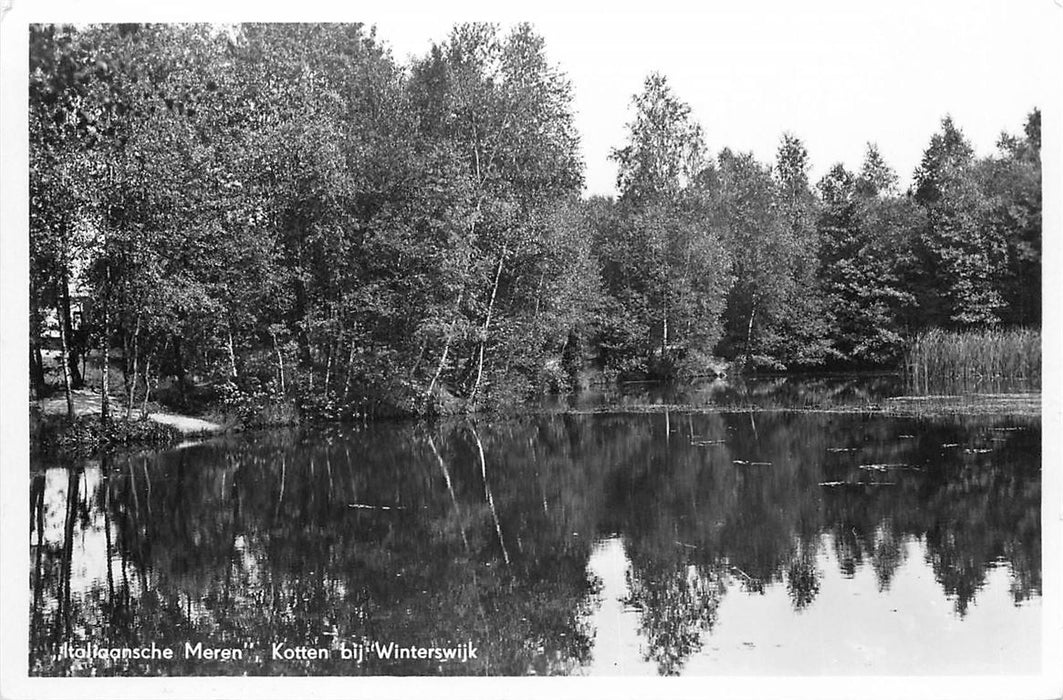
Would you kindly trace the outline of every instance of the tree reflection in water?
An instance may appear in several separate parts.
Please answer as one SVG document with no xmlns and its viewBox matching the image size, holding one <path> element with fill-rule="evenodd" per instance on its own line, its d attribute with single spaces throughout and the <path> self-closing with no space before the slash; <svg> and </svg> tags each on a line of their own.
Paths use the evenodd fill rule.
<svg viewBox="0 0 1063 700">
<path fill-rule="evenodd" d="M 726 589 L 722 579 L 691 564 L 657 562 L 636 556 L 638 562 L 628 576 L 628 595 L 624 603 L 639 610 L 641 619 L 641 633 L 646 638 L 645 658 L 655 663 L 660 675 L 675 675 L 681 670 L 685 660 L 702 648 L 705 632 L 711 631 L 716 622 L 720 598 Z"/>
<path fill-rule="evenodd" d="M 759 595 L 783 585 L 795 615 L 818 604 L 829 551 L 843 577 L 871 568 L 880 591 L 888 590 L 914 539 L 925 546 L 926 564 L 960 616 L 966 615 L 993 566 L 1007 565 L 1015 603 L 1040 595 L 1040 420 L 997 417 L 920 420 L 823 413 L 669 413 L 548 415 L 482 424 L 400 424 L 251 434 L 155 454 L 129 454 L 34 472 L 31 489 L 31 670 L 37 674 L 564 674 L 576 672 L 592 660 L 595 638 L 589 615 L 600 603 L 599 583 L 586 566 L 595 541 L 614 532 L 622 538 L 629 561 L 625 604 L 638 613 L 643 655 L 662 674 L 680 673 L 713 632 L 724 595 Z M 431 646 L 471 641 L 481 653 L 467 664 L 420 661 L 272 660 L 271 642 L 332 648 L 372 641 Z M 184 642 L 249 649 L 244 661 L 57 661 L 53 652 L 65 641 L 131 646 L 153 642 L 183 650 Z"/>
</svg>

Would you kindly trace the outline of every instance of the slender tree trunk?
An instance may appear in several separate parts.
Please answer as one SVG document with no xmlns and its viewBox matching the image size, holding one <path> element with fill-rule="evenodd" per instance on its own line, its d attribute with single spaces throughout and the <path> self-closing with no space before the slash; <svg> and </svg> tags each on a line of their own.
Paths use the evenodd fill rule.
<svg viewBox="0 0 1063 700">
<path fill-rule="evenodd" d="M 428 441 L 431 448 L 436 457 L 442 471 L 446 485 L 449 494 L 456 514 L 463 543 L 466 553 L 469 549 L 469 544 L 464 526 L 462 513 L 454 491 L 450 474 L 442 457 L 435 445 L 431 437 L 429 437 Z"/>
<path fill-rule="evenodd" d="M 126 420 L 128 423 L 132 418 L 132 414 L 136 396 L 136 388 L 138 369 L 139 337 L 141 322 L 141 316 L 138 310 L 136 317 L 134 332 L 132 343 L 131 372 L 131 381 L 127 376 L 127 391 L 128 389 Z"/>
<path fill-rule="evenodd" d="M 230 518 L 232 525 L 231 534 L 229 538 L 230 543 L 229 564 L 227 568 L 226 590 L 224 603 L 228 603 L 231 599 L 231 590 L 232 572 L 235 567 L 237 552 L 236 548 L 238 533 L 242 532 L 239 483 L 242 465 L 238 462 L 233 473 L 229 492 L 232 504 Z"/>
<path fill-rule="evenodd" d="M 109 600 L 112 610 L 114 610 L 115 598 L 115 591 L 112 560 L 111 556 L 113 547 L 110 524 L 111 495 L 110 469 L 105 451 L 100 457 L 102 474 L 104 478 L 102 487 L 104 494 L 103 512 L 105 536 L 105 554 L 107 562 L 107 573 Z"/>
<path fill-rule="evenodd" d="M 312 344 L 308 344 L 308 355 L 309 359 L 308 370 L 309 370 L 307 391 L 306 392 L 308 396 L 313 394 L 315 375 L 315 363 L 317 358 L 315 356 L 315 349 Z"/>
<path fill-rule="evenodd" d="M 70 468 L 68 478 L 66 512 L 61 560 L 59 608 L 59 620 L 61 633 L 69 639 L 71 624 L 71 592 L 70 588 L 75 527 L 78 520 L 77 516 L 80 486 L 82 470 Z"/>
<path fill-rule="evenodd" d="M 137 482 L 136 484 L 135 469 L 132 460 L 128 460 L 127 463 L 129 474 L 130 488 L 133 498 L 134 513 L 138 522 L 141 518 L 139 508 L 139 500 Z"/>
<path fill-rule="evenodd" d="M 434 387 L 437 382 L 448 357 L 449 352 L 452 340 L 452 333 L 448 332 L 443 351 L 432 379 L 426 392 L 426 401 L 431 398 Z"/>
<path fill-rule="evenodd" d="M 443 350 L 435 372 L 426 393 L 426 401 L 430 400 L 434 387 L 438 380 L 445 365 L 452 343 L 454 331 L 464 294 L 464 287 L 459 294 L 459 296 L 455 305 L 455 310 L 451 322 L 449 326 Z"/>
<path fill-rule="evenodd" d="M 322 395 L 327 398 L 329 391 L 329 387 L 334 354 L 335 354 L 334 345 L 330 344 L 327 351 L 327 358 L 325 372 L 323 380 Z"/>
<path fill-rule="evenodd" d="M 756 294 L 754 294 L 752 299 L 750 313 L 748 322 L 745 352 L 745 362 L 747 371 L 751 360 L 752 342 L 752 334 L 756 309 Z"/>
<path fill-rule="evenodd" d="M 149 518 L 152 516 L 152 485 L 150 475 L 150 471 L 147 457 L 144 457 L 141 462 L 144 473 L 146 488 L 146 505 Z"/>
<path fill-rule="evenodd" d="M 281 463 L 280 486 L 279 492 L 275 507 L 274 518 L 278 516 L 284 498 L 286 481 L 286 454 L 282 450 L 281 455 Z"/>
<path fill-rule="evenodd" d="M 42 560 L 44 548 L 44 504 L 45 478 L 43 473 L 32 478 L 31 487 L 32 518 L 31 528 L 35 527 L 36 541 L 34 556 L 34 582 L 33 589 L 34 593 L 33 614 L 34 619 L 31 625 L 38 621 L 41 614 L 41 599 L 43 595 L 43 573 Z"/>
<path fill-rule="evenodd" d="M 109 412 L 109 388 L 110 340 L 110 318 L 108 302 L 105 299 L 103 313 L 103 329 L 101 343 L 102 358 L 101 359 L 101 421 L 105 426 L 109 421 L 110 417 Z"/>
<path fill-rule="evenodd" d="M 35 399 L 40 397 L 44 393 L 45 387 L 45 375 L 43 358 L 41 348 L 40 328 L 41 330 L 40 310 L 37 305 L 35 289 L 31 294 L 31 300 L 30 339 L 30 377 Z"/>
<path fill-rule="evenodd" d="M 234 343 L 231 323 L 227 323 L 227 348 L 230 365 L 230 377 L 234 382 L 238 377 L 236 359 L 234 347 Z"/>
<path fill-rule="evenodd" d="M 348 399 L 349 395 L 355 351 L 355 344 L 352 342 L 350 347 L 347 364 L 344 383 L 343 398 L 344 402 Z"/>
<path fill-rule="evenodd" d="M 453 339 L 453 331 L 459 315 L 462 302 L 468 282 L 468 268 L 470 264 L 472 255 L 472 245 L 476 236 L 476 228 L 481 212 L 484 196 L 482 192 L 477 199 L 469 232 L 468 244 L 464 261 L 462 285 L 448 330 L 443 352 L 436 370 L 426 393 L 426 402 L 430 399 L 435 385 L 438 380 L 445 365 Z M 479 185 L 484 185 L 480 170 L 479 151 L 477 147 L 474 151 L 475 156 L 476 178 Z"/>
<path fill-rule="evenodd" d="M 150 371 L 151 363 L 154 353 L 150 353 L 146 359 L 143 376 L 144 380 L 145 388 L 141 413 L 143 418 L 147 418 L 148 414 L 148 405 L 151 387 L 150 384 Z"/>
<path fill-rule="evenodd" d="M 539 318 L 541 303 L 541 294 L 546 271 L 544 267 L 541 273 L 536 292 L 536 300 L 534 314 L 535 318 Z"/>
<path fill-rule="evenodd" d="M 57 308 L 60 319 L 60 324 L 66 332 L 67 344 L 67 364 L 70 369 L 70 389 L 81 389 L 85 384 L 84 374 L 79 365 L 81 358 L 80 345 L 74 340 L 73 323 L 70 311 L 70 282 L 64 269 L 60 285 L 60 303 Z"/>
<path fill-rule="evenodd" d="M 500 255 L 485 320 L 482 331 L 478 354 L 479 354 L 478 361 L 476 378 L 471 391 L 469 399 L 471 403 L 475 399 L 481 383 L 482 377 L 485 348 L 487 340 L 501 274 L 503 269 L 505 257 L 507 253 L 506 246 L 504 245 Z"/>
<path fill-rule="evenodd" d="M 43 393 L 45 388 L 45 377 L 43 359 L 39 341 L 35 337 L 31 341 L 30 354 L 29 352 L 31 380 L 35 398 L 39 398 Z"/>
<path fill-rule="evenodd" d="M 131 371 L 132 341 L 132 333 L 123 328 L 121 329 L 122 361 L 122 365 L 121 369 L 122 377 L 122 393 L 128 399 L 129 378 Z"/>
<path fill-rule="evenodd" d="M 78 389 L 84 385 L 83 373 L 79 367 L 79 346 L 75 341 L 72 320 L 68 274 L 64 269 L 61 276 L 58 311 L 61 330 L 65 332 L 67 345 L 67 362 L 69 370 L 71 388 Z"/>
<path fill-rule="evenodd" d="M 485 496 L 494 522 L 497 538 L 506 564 L 510 566 L 510 558 L 504 540 L 499 517 L 498 516 L 492 494 L 488 484 L 486 473 L 486 462 L 483 447 L 475 427 L 470 427 L 471 431 L 477 446 L 480 458 L 481 468 L 481 473 L 485 491 Z"/>
<path fill-rule="evenodd" d="M 128 568 L 129 564 L 128 559 L 128 554 L 126 548 L 118 547 L 118 551 L 121 557 L 121 564 L 122 586 L 124 604 L 128 605 L 130 601 L 130 585 L 128 573 Z"/>
<path fill-rule="evenodd" d="M 182 340 L 180 336 L 175 336 L 173 344 L 175 363 L 175 376 L 177 380 L 179 395 L 182 406 L 187 405 L 186 382 L 186 371 L 183 360 L 182 345 Z"/>
<path fill-rule="evenodd" d="M 419 345 L 418 352 L 410 370 L 409 375 L 412 378 L 416 377 L 420 365 L 424 358 L 427 347 L 427 340 L 423 340 Z"/>
<path fill-rule="evenodd" d="M 58 324 L 61 344 L 61 363 L 63 375 L 65 397 L 67 406 L 68 420 L 72 423 L 75 417 L 75 414 L 72 397 L 72 380 L 69 359 L 69 346 L 67 338 L 66 326 L 62 321 L 62 310 L 57 306 L 57 313 L 60 319 Z"/>
</svg>

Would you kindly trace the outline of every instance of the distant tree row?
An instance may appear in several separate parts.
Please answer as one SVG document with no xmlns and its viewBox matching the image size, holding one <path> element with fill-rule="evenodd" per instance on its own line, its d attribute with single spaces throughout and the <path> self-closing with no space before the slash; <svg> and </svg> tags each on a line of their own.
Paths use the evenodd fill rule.
<svg viewBox="0 0 1063 700">
<path fill-rule="evenodd" d="M 617 150 L 619 198 L 581 200 L 583 173 L 568 81 L 547 58 L 543 40 L 526 24 L 504 34 L 492 25 L 466 24 L 404 66 L 362 25 L 163 25 L 33 26 L 30 51 L 31 371 L 36 388 L 45 390 L 45 345 L 56 330 L 65 387 L 77 388 L 86 354 L 101 358 L 106 389 L 111 353 L 120 358 L 128 406 L 164 381 L 182 395 L 193 386 L 214 385 L 234 402 L 289 399 L 329 412 L 431 412 L 514 402 L 536 390 L 571 388 L 587 367 L 622 375 L 673 376 L 706 372 L 720 357 L 750 368 L 893 363 L 911 332 L 927 327 L 1040 324 L 1040 126 L 1034 111 L 1022 136 L 1002 136 L 999 156 L 980 160 L 949 119 L 933 137 L 909 193 L 898 192 L 895 177 L 872 146 L 858 175 L 837 166 L 814 188 L 808 181 L 808 156 L 799 139 L 785 135 L 773 168 L 725 149 L 712 159 L 694 117 L 661 76 L 652 75 L 637 97 L 627 143 Z"/>
<path fill-rule="evenodd" d="M 599 325 L 600 346 L 608 364 L 624 371 L 666 375 L 702 372 L 710 356 L 722 356 L 748 368 L 793 369 L 827 365 L 878 366 L 896 363 L 911 336 L 926 328 L 966 328 L 1005 325 L 1039 327 L 1041 231 L 1040 112 L 1031 112 L 1023 136 L 1002 135 L 997 156 L 979 159 L 949 116 L 927 146 L 910 191 L 898 191 L 898 179 L 872 143 L 857 174 L 837 163 L 814 187 L 809 181 L 809 156 L 800 139 L 784 134 L 772 166 L 724 148 L 713 161 L 688 106 L 674 96 L 663 76 L 652 75 L 636 99 L 627 145 L 612 154 L 619 167 L 619 199 L 587 203 L 610 312 Z"/>
</svg>

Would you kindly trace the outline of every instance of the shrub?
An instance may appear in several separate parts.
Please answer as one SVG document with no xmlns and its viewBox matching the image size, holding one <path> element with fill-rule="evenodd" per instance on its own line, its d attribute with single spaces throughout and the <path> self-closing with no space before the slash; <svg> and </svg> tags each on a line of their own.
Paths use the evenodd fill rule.
<svg viewBox="0 0 1063 700">
<path fill-rule="evenodd" d="M 240 385 L 230 382 L 222 386 L 220 390 L 223 405 L 226 411 L 232 413 L 245 428 L 299 424 L 299 412 L 291 401 L 277 395 L 272 386 L 252 376 L 244 381 Z"/>
<path fill-rule="evenodd" d="M 34 442 L 41 451 L 47 453 L 68 453 L 87 454 L 120 447 L 145 446 L 163 446 L 176 442 L 181 434 L 176 428 L 145 419 L 129 421 L 115 417 L 105 425 L 98 414 L 78 415 L 72 423 L 66 416 L 51 415 L 35 425 L 36 429 Z"/>
</svg>

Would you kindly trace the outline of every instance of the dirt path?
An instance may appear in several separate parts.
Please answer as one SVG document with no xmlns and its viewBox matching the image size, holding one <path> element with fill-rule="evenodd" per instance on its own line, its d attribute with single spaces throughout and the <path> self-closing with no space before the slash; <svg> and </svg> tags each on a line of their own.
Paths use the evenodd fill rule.
<svg viewBox="0 0 1063 700">
<path fill-rule="evenodd" d="M 224 428 L 219 424 L 193 417 L 161 412 L 152 412 L 147 415 L 149 420 L 175 428 L 184 435 L 213 434 L 223 432 Z M 98 414 L 102 411 L 100 395 L 86 390 L 76 390 L 71 393 L 76 415 Z M 54 397 L 36 402 L 44 414 L 63 414 L 67 409 L 65 397 L 61 392 Z M 112 398 L 112 405 L 116 411 L 124 411 L 125 407 L 122 401 Z M 134 409 L 135 415 L 140 416 L 140 409 Z"/>
</svg>

